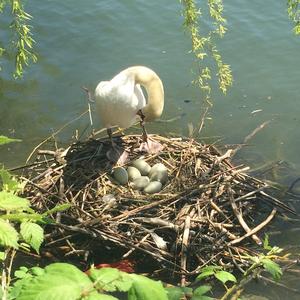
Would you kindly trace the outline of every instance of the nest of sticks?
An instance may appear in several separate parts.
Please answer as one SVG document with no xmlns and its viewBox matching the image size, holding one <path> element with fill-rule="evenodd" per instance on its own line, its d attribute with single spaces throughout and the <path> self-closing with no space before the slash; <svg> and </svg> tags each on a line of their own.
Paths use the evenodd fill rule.
<svg viewBox="0 0 300 300">
<path fill-rule="evenodd" d="M 142 269 L 150 265 L 157 275 L 176 275 L 183 280 L 197 274 L 202 266 L 214 264 L 225 265 L 229 268 L 243 269 L 247 263 L 241 256 L 245 254 L 253 255 L 257 246 L 261 244 L 262 230 L 274 217 L 279 208 L 289 210 L 287 206 L 275 198 L 273 191 L 267 184 L 246 174 L 247 168 L 243 166 L 235 166 L 230 162 L 231 150 L 222 155 L 213 145 L 202 144 L 192 139 L 170 138 L 154 135 L 150 137 L 164 145 L 164 151 L 155 155 L 145 155 L 145 160 L 151 164 L 161 162 L 168 168 L 169 180 L 160 193 L 149 195 L 115 183 L 110 176 L 113 165 L 106 159 L 106 152 L 111 145 L 107 139 L 93 139 L 83 142 L 77 141 L 65 149 L 47 150 L 39 148 L 34 162 L 26 167 L 25 176 L 27 180 L 25 194 L 35 208 L 42 212 L 64 203 L 71 203 L 69 210 L 52 215 L 56 223 L 46 227 L 45 253 L 49 253 L 60 260 L 65 260 L 72 257 L 83 264 L 96 255 L 99 263 L 108 262 L 114 252 L 116 260 L 131 259 L 143 264 Z M 142 155 L 136 148 L 140 137 L 133 135 L 127 135 L 118 140 L 130 153 L 130 160 L 138 158 Z"/>
</svg>

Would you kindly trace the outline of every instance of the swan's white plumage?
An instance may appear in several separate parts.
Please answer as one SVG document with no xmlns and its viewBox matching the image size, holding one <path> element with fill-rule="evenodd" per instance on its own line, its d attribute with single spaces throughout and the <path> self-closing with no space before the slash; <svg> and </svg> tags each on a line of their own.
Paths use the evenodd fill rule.
<svg viewBox="0 0 300 300">
<path fill-rule="evenodd" d="M 146 100 L 140 85 L 135 83 L 134 76 L 125 70 L 124 70 L 109 81 L 103 81 L 98 84 L 95 91 L 95 96 L 97 107 L 97 109 L 104 127 L 109 128 L 117 126 L 123 128 L 131 127 L 137 120 L 137 112 L 141 109 L 146 106 Z"/>
</svg>

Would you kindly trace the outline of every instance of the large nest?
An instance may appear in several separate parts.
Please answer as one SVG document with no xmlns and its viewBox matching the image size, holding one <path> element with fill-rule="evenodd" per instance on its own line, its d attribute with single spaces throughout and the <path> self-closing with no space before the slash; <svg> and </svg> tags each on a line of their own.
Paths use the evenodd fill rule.
<svg viewBox="0 0 300 300">
<path fill-rule="evenodd" d="M 240 268 L 246 263 L 240 255 L 248 253 L 252 255 L 256 245 L 262 243 L 258 232 L 275 216 L 277 205 L 289 209 L 271 195 L 268 185 L 246 174 L 245 166 L 234 166 L 230 161 L 231 150 L 222 155 L 213 145 L 204 145 L 191 139 L 151 136 L 164 145 L 164 150 L 157 155 L 145 155 L 145 160 L 151 164 L 161 162 L 168 168 L 169 178 L 168 182 L 160 193 L 152 195 L 133 190 L 129 185 L 121 186 L 114 182 L 110 176 L 113 165 L 106 159 L 106 152 L 110 145 L 108 140 L 89 140 L 85 142 L 75 142 L 70 147 L 53 151 L 38 149 L 35 163 L 28 166 L 26 176 L 28 180 L 25 193 L 35 207 L 40 211 L 49 210 L 58 204 L 71 203 L 71 208 L 54 216 L 57 224 L 49 226 L 45 248 L 54 255 L 67 257 L 76 256 L 78 260 L 94 255 L 98 263 L 105 262 L 114 254 L 118 260 L 128 258 L 139 262 L 148 261 L 142 266 L 152 265 L 152 270 L 187 276 L 196 274 L 202 266 L 215 263 Z M 138 136 L 124 136 L 120 142 L 130 153 L 130 161 L 142 155 L 137 149 Z"/>
</svg>

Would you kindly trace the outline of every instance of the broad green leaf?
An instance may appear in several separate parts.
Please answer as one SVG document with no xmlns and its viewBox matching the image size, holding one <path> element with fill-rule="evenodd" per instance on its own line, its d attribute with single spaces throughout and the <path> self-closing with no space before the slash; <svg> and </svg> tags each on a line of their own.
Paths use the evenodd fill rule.
<svg viewBox="0 0 300 300">
<path fill-rule="evenodd" d="M 191 300 L 214 300 L 216 299 L 205 295 L 195 295 L 197 296 L 192 296 Z"/>
<path fill-rule="evenodd" d="M 96 291 L 92 291 L 89 295 L 81 299 L 86 300 L 118 300 L 118 298 L 116 298 L 110 295 L 102 294 L 101 292 L 101 294 Z"/>
<path fill-rule="evenodd" d="M 0 176 L 2 184 L 2 190 L 13 192 L 15 192 L 19 191 L 23 189 L 25 183 L 19 182 L 10 172 L 3 168 L 1 169 L 0 170 Z"/>
<path fill-rule="evenodd" d="M 20 228 L 20 233 L 25 242 L 29 244 L 37 253 L 39 253 L 39 249 L 44 239 L 44 231 L 42 227 L 35 223 L 27 222 L 22 222 Z"/>
<path fill-rule="evenodd" d="M 211 290 L 212 287 L 209 285 L 203 285 L 201 286 L 196 289 L 195 289 L 193 294 L 197 296 L 203 295 L 207 293 L 207 292 Z"/>
<path fill-rule="evenodd" d="M 30 271 L 33 275 L 38 276 L 42 275 L 46 272 L 45 271 L 43 268 L 37 267 L 32 267 L 30 270 Z"/>
<path fill-rule="evenodd" d="M 6 144 L 14 142 L 20 142 L 23 140 L 19 139 L 15 139 L 11 138 L 1 135 L 0 136 L 0 145 Z"/>
<path fill-rule="evenodd" d="M 91 269 L 90 271 L 90 275 L 89 275 L 94 282 L 96 282 L 96 288 L 109 292 L 119 291 L 124 292 L 126 292 L 131 288 L 133 281 L 129 274 L 126 273 L 114 268 L 103 268 L 101 269 Z"/>
<path fill-rule="evenodd" d="M 221 266 L 211 265 L 209 266 L 208 266 L 201 268 L 201 273 L 204 272 L 212 271 L 221 270 L 222 268 Z"/>
<path fill-rule="evenodd" d="M 178 300 L 182 299 L 185 294 L 180 287 L 168 287 L 164 289 L 168 292 L 167 293 L 168 300 Z"/>
<path fill-rule="evenodd" d="M 31 277 L 33 276 L 26 271 L 22 270 L 16 270 L 14 274 L 16 278 L 23 279 L 21 278 Z"/>
<path fill-rule="evenodd" d="M 188 287 L 181 287 L 173 286 L 171 287 L 166 287 L 165 289 L 167 292 L 167 296 L 169 300 L 179 300 L 183 299 L 183 296 L 186 295 L 192 295 L 193 291 L 193 289 Z"/>
<path fill-rule="evenodd" d="M 279 265 L 273 261 L 267 258 L 263 258 L 261 262 L 262 262 L 264 269 L 271 274 L 274 280 L 279 280 L 282 275 L 282 271 Z"/>
<path fill-rule="evenodd" d="M 230 273 L 226 271 L 218 271 L 215 273 L 215 277 L 223 283 L 225 284 L 228 281 L 235 282 L 237 281 L 235 277 L 235 276 Z"/>
<path fill-rule="evenodd" d="M 0 252 L 0 262 L 4 260 L 5 258 L 5 252 L 1 251 Z"/>
<path fill-rule="evenodd" d="M 202 272 L 198 275 L 196 279 L 199 280 L 204 279 L 210 276 L 215 274 L 215 271 L 213 270 L 209 270 Z"/>
<path fill-rule="evenodd" d="M 155 281 L 141 275 L 134 274 L 130 274 L 130 276 L 133 280 L 133 283 L 131 288 L 128 293 L 128 300 L 168 300 L 167 293 L 162 284 L 160 281 Z"/>
<path fill-rule="evenodd" d="M 37 213 L 12 213 L 10 214 L 4 215 L 0 215 L 0 218 L 4 220 L 7 220 L 19 222 L 27 221 L 29 220 L 34 221 L 45 224 L 48 224 L 48 221 L 44 216 Z M 52 221 L 51 223 L 53 223 Z"/>
<path fill-rule="evenodd" d="M 83 295 L 87 294 L 93 288 L 93 284 L 89 278 L 86 274 L 82 272 L 77 268 L 69 264 L 63 263 L 55 263 L 50 265 L 45 268 L 45 273 L 39 276 L 34 277 L 23 285 L 19 294 L 17 298 L 19 300 L 41 300 L 45 299 L 50 300 L 76 300 L 80 299 L 82 294 Z"/>
<path fill-rule="evenodd" d="M 0 220 L 0 244 L 4 246 L 18 248 L 18 237 L 19 239 L 18 233 L 11 224 L 1 219 Z"/>
<path fill-rule="evenodd" d="M 10 296 L 9 299 L 19 299 L 18 297 L 24 285 L 29 283 L 32 279 L 32 276 L 28 276 L 17 280 L 18 281 L 15 281 L 13 285 L 10 289 L 9 296 Z"/>
<path fill-rule="evenodd" d="M 210 291 L 212 287 L 208 285 L 203 285 L 194 290 L 193 296 L 192 296 L 191 300 L 213 300 L 215 299 L 206 295 L 205 294 L 209 291 Z"/>
<path fill-rule="evenodd" d="M 16 211 L 17 210 L 25 210 L 29 208 L 29 202 L 27 199 L 19 197 L 11 193 L 5 191 L 1 191 L 0 194 L 0 210 Z"/>
</svg>

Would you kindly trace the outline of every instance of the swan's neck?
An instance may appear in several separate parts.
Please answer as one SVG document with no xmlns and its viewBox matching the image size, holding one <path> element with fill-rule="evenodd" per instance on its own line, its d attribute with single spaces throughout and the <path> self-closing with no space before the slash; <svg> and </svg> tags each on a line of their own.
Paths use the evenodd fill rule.
<svg viewBox="0 0 300 300">
<path fill-rule="evenodd" d="M 140 66 L 134 66 L 136 67 L 131 67 L 126 70 L 134 76 L 134 79 L 137 84 L 141 84 L 146 90 L 148 97 L 147 104 L 142 110 L 146 121 L 150 121 L 160 117 L 162 113 L 164 105 L 164 91 L 162 82 L 156 73 L 150 69 L 146 67 Z"/>
</svg>

